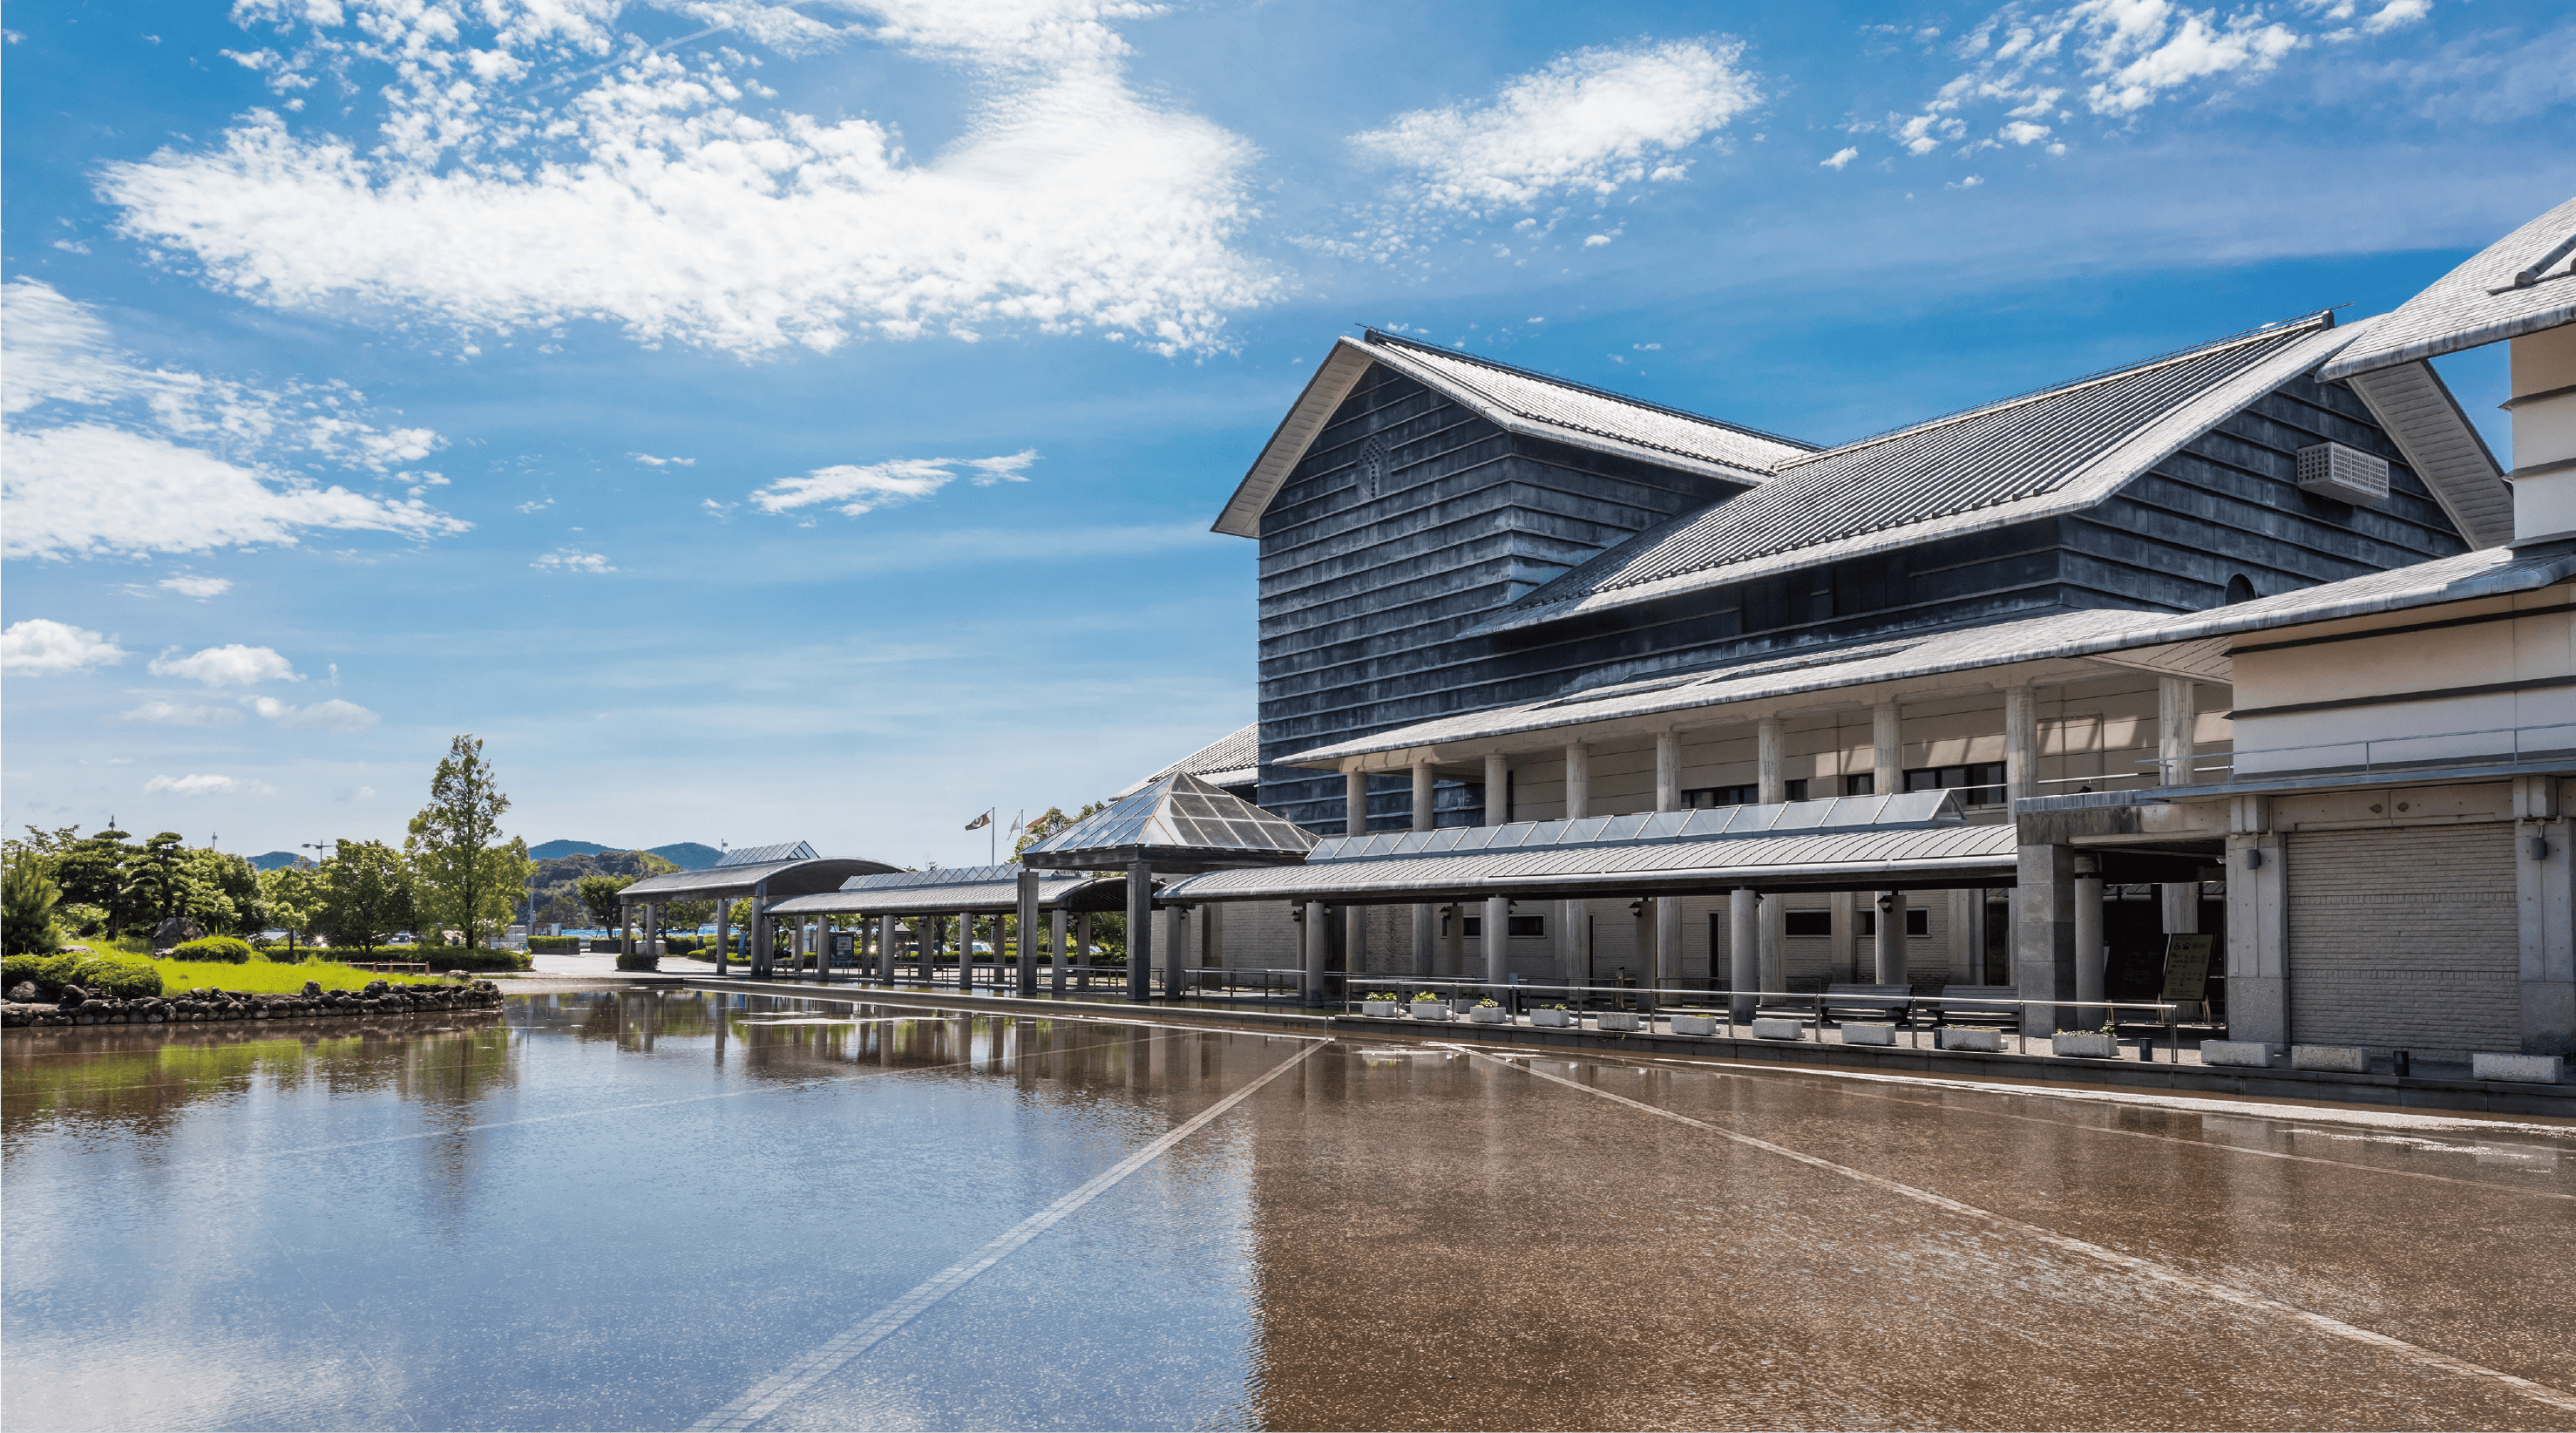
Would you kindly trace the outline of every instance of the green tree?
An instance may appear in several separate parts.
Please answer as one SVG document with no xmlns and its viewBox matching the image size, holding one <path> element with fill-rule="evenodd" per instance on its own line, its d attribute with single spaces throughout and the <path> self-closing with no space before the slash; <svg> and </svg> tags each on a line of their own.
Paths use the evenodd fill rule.
<svg viewBox="0 0 2576 1433">
<path fill-rule="evenodd" d="M 187 909 L 194 887 L 188 872 L 188 856 L 180 833 L 165 831 L 147 839 L 126 864 L 126 883 L 118 894 L 118 908 L 131 914 L 139 922 L 163 922 Z"/>
<path fill-rule="evenodd" d="M 1033 845 L 1105 809 L 1108 803 L 1094 800 L 1069 815 L 1054 805 L 1029 822 L 1013 848 L 1015 857 Z"/>
<path fill-rule="evenodd" d="M 290 956 L 294 955 L 298 936 L 314 922 L 324 894 L 318 874 L 292 864 L 257 873 L 260 905 L 267 921 L 283 927 L 287 933 Z"/>
<path fill-rule="evenodd" d="M 616 929 L 620 915 L 618 893 L 634 882 L 635 878 L 600 875 L 582 877 L 576 884 L 579 896 L 594 926 L 603 929 Z"/>
<path fill-rule="evenodd" d="M 193 888 L 187 913 L 210 933 L 236 935 L 257 931 L 269 921 L 269 914 L 263 902 L 259 874 L 247 858 L 203 847 L 186 851 L 186 873 Z"/>
<path fill-rule="evenodd" d="M 128 879 L 127 865 L 136 852 L 127 842 L 128 833 L 111 827 L 60 846 L 54 855 L 52 875 L 62 890 L 65 902 L 97 907 L 108 912 L 108 928 L 111 932 L 123 929 L 139 917 L 124 906 L 121 898 Z"/>
<path fill-rule="evenodd" d="M 336 944 L 357 944 L 371 954 L 375 945 L 415 917 L 411 888 L 401 855 L 382 842 L 337 840 L 334 856 L 322 864 L 315 883 L 318 898 L 315 918 Z"/>
<path fill-rule="evenodd" d="M 523 840 L 500 841 L 500 817 L 511 805 L 496 783 L 479 738 L 457 735 L 434 773 L 429 802 L 410 822 L 406 850 L 411 858 L 420 915 L 437 927 L 452 925 L 465 933 L 468 947 L 483 946 L 486 930 L 507 922 L 534 869 Z"/>
<path fill-rule="evenodd" d="M 10 852 L 4 873 L 0 873 L 0 951 L 9 954 L 50 954 L 60 949 L 63 937 L 54 911 L 63 894 L 58 884 L 45 872 L 43 858 L 33 850 L 21 849 Z"/>
</svg>

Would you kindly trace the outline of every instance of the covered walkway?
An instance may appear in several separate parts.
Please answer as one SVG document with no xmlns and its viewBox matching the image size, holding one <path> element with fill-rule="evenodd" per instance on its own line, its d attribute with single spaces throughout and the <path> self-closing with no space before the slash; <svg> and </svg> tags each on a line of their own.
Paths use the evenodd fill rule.
<svg viewBox="0 0 2576 1433">
<path fill-rule="evenodd" d="M 636 881 L 619 892 L 622 947 L 635 950 L 637 913 L 640 907 L 647 951 L 658 947 L 662 909 L 674 902 L 714 901 L 715 938 L 711 953 L 718 975 L 728 974 L 730 904 L 746 898 L 752 903 L 747 928 L 750 973 L 757 979 L 769 976 L 774 965 L 769 907 L 782 899 L 834 890 L 851 878 L 896 871 L 887 863 L 855 858 L 822 858 L 808 843 L 795 842 L 730 850 L 711 868 L 673 872 Z"/>
</svg>

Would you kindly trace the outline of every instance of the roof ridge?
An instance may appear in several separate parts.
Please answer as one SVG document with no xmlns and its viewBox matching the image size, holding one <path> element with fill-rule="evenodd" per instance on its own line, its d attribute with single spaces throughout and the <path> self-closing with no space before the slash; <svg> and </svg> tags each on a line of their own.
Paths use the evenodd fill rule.
<svg viewBox="0 0 2576 1433">
<path fill-rule="evenodd" d="M 1414 340 L 1367 325 L 1361 326 L 1369 344 L 1390 344 L 1519 376 L 1596 397 L 1815 453 L 1823 450 L 1803 440 L 1624 394 L 1476 355 Z"/>
<path fill-rule="evenodd" d="M 1819 449 L 1773 466 L 1775 475 L 1807 462 L 1839 456 L 1961 420 L 2022 406 L 2176 363 L 2318 325 L 2333 326 L 2333 309 L 2324 309 L 2104 370 L 2038 389 L 1949 412 L 1826 449 Z"/>
</svg>

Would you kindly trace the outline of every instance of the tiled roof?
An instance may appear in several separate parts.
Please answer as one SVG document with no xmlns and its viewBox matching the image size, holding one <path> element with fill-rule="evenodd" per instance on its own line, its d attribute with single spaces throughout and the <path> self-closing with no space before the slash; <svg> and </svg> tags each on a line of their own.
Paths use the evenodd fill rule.
<svg viewBox="0 0 2576 1433">
<path fill-rule="evenodd" d="M 2333 331 L 2331 315 L 2321 314 L 1780 463 L 1771 481 L 1693 514 L 1665 522 L 1607 550 L 1505 608 L 1476 631 L 1501 631 L 1845 557 L 2091 505 L 2259 395 L 2314 365 L 2353 335 Z"/>
<path fill-rule="evenodd" d="M 1258 722 L 1244 726 L 1113 794 L 1112 801 L 1122 798 L 1161 778 L 1180 771 L 1221 787 L 1245 785 L 1258 779 Z"/>
<path fill-rule="evenodd" d="M 2324 368 L 2322 377 L 2334 379 L 2495 342 L 2576 321 L 2576 261 L 2563 246 L 2576 238 L 2576 199 L 2569 199 L 2463 263 L 2375 324 L 2366 339 L 2355 343 Z M 2530 282 L 2517 282 L 2527 272 Z"/>
</svg>

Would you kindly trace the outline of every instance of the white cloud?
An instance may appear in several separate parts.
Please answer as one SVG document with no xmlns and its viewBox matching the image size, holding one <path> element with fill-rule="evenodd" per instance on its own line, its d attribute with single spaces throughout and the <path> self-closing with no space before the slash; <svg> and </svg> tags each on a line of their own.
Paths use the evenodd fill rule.
<svg viewBox="0 0 2576 1433">
<path fill-rule="evenodd" d="M 233 583 L 228 579 L 187 574 L 182 574 L 162 579 L 157 586 L 201 601 L 225 594 L 231 590 Z"/>
<path fill-rule="evenodd" d="M 818 469 L 802 477 L 781 479 L 748 495 L 750 503 L 772 515 L 821 504 L 830 504 L 846 516 L 858 516 L 878 508 L 927 498 L 960 476 L 960 467 L 975 485 L 985 486 L 1004 481 L 1025 482 L 1025 472 L 1039 457 L 1034 449 L 1013 454 L 977 459 L 901 459 L 870 465 L 839 465 Z"/>
<path fill-rule="evenodd" d="M 314 730 L 350 734 L 361 733 L 374 729 L 380 721 L 379 713 L 336 697 L 298 709 L 274 698 L 260 697 L 252 700 L 252 707 L 263 717 L 289 730 Z"/>
<path fill-rule="evenodd" d="M 543 570 L 603 574 L 618 571 L 601 553 L 587 553 L 568 547 L 542 556 L 529 564 L 533 568 Z"/>
<path fill-rule="evenodd" d="M 1385 128 L 1354 135 L 1351 142 L 1364 153 L 1409 172 L 1400 197 L 1419 206 L 1475 213 L 1534 206 L 1551 194 L 1606 196 L 1626 185 L 1682 179 L 1689 163 L 1679 155 L 1761 100 L 1753 77 L 1738 67 L 1744 46 L 1732 40 L 1704 39 L 1581 50 L 1509 82 L 1490 99 L 1398 114 Z"/>
<path fill-rule="evenodd" d="M 655 467 L 670 466 L 694 466 L 696 459 L 692 457 L 662 457 L 636 452 L 629 455 L 638 462 Z"/>
<path fill-rule="evenodd" d="M 143 789 L 147 794 L 170 793 L 186 797 L 247 794 L 261 795 L 274 794 L 274 788 L 264 783 L 217 774 L 191 774 L 175 778 L 165 775 L 157 775 L 146 782 Z"/>
<path fill-rule="evenodd" d="M 27 676 L 80 671 L 120 663 L 127 654 L 112 638 L 104 637 L 98 632 L 47 619 L 25 619 L 0 630 L 0 671 Z"/>
<path fill-rule="evenodd" d="M 444 442 L 428 429 L 380 427 L 367 420 L 364 395 L 341 383 L 263 389 L 180 371 L 144 367 L 114 349 L 107 329 L 91 311 L 38 280 L 18 279 L 0 288 L 7 337 L 0 403 L 12 420 L 0 441 L 0 503 L 7 510 L 0 555 L 12 558 L 197 551 L 246 544 L 293 545 L 304 529 L 377 530 L 418 538 L 463 531 L 468 525 L 411 499 L 385 499 L 322 483 L 309 469 L 326 466 L 395 481 L 419 481 L 399 466 L 425 456 Z"/>
<path fill-rule="evenodd" d="M 242 714 L 238 708 L 218 705 L 186 705 L 158 699 L 147 701 L 133 709 L 120 714 L 119 720 L 134 722 L 187 726 L 221 726 L 241 722 Z"/>
<path fill-rule="evenodd" d="M 1820 166 L 1839 171 L 1848 166 L 1850 162 L 1859 155 L 1858 147 L 1844 147 L 1830 157 L 1820 162 Z"/>
<path fill-rule="evenodd" d="M 374 797 L 377 793 L 375 789 L 369 786 L 361 785 L 353 788 L 339 788 L 334 790 L 332 799 L 343 804 Z"/>
<path fill-rule="evenodd" d="M 1242 176 L 1254 153 L 1242 138 L 1132 87 L 1115 23 L 1155 11 L 1131 0 L 1009 0 L 968 6 L 909 0 L 831 0 L 808 8 L 873 19 L 839 27 L 780 6 L 673 6 L 733 30 L 728 39 L 806 53 L 856 33 L 972 74 L 980 88 L 961 135 L 932 157 L 915 158 L 891 122 L 796 113 L 760 82 L 758 60 L 728 47 L 662 52 L 618 27 L 620 5 L 533 0 L 243 0 L 241 23 L 292 32 L 255 66 L 280 95 L 323 81 L 383 92 L 389 110 L 375 135 L 333 133 L 271 111 L 255 111 L 211 144 L 183 144 L 104 169 L 99 182 L 127 236 L 193 259 L 212 283 L 272 307 L 442 322 L 477 336 L 600 317 L 646 342 L 673 340 L 748 355 L 796 344 L 827 351 L 857 334 L 973 336 L 977 326 L 1116 331 L 1164 352 L 1217 346 L 1226 314 L 1266 300 L 1276 282 L 1231 244 L 1250 216 Z"/>
<path fill-rule="evenodd" d="M 274 649 L 237 644 L 206 648 L 188 657 L 171 657 L 167 652 L 150 663 L 148 669 L 154 675 L 201 682 L 209 687 L 246 686 L 268 681 L 301 681 L 305 678 L 293 671 L 291 663 Z"/>
</svg>

